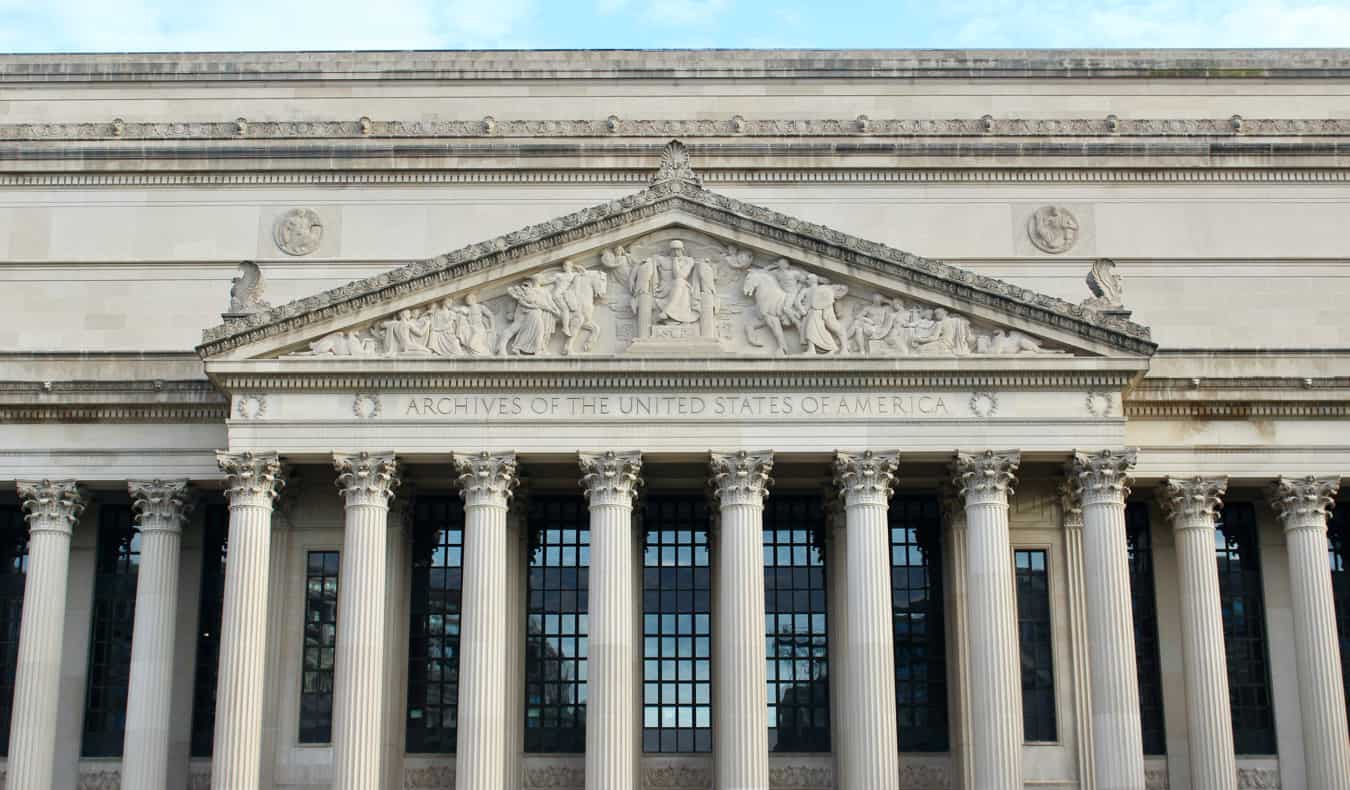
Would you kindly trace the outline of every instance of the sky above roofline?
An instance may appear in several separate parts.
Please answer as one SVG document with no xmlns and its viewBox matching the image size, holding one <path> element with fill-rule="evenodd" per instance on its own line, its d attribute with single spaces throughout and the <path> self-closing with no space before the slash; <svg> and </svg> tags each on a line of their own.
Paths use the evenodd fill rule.
<svg viewBox="0 0 1350 790">
<path fill-rule="evenodd" d="M 1350 43 L 1350 0 L 945 0 L 941 3 L 885 0 L 825 3 L 812 0 L 384 0 L 378 3 L 353 0 L 209 0 L 192 4 L 176 0 L 120 0 L 114 7 L 101 0 L 0 0 L 0 52 L 114 52 L 516 48 L 885 48 L 1338 47 Z"/>
</svg>

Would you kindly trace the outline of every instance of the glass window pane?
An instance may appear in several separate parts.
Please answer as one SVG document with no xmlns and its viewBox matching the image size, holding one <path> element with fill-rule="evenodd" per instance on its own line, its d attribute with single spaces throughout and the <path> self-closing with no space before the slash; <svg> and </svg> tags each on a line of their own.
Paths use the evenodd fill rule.
<svg viewBox="0 0 1350 790">
<path fill-rule="evenodd" d="M 1149 513 L 1148 505 L 1141 502 L 1127 504 L 1126 521 L 1134 631 L 1144 753 L 1148 755 L 1162 755 L 1166 753 L 1166 745 L 1162 697 L 1157 615 Z"/>
<path fill-rule="evenodd" d="M 407 752 L 423 754 L 451 754 L 455 752 L 458 690 L 457 684 L 463 531 L 463 506 L 458 496 L 418 496 L 413 506 L 413 554 L 411 578 L 409 662 L 408 675 Z M 425 701 L 425 705 L 414 704 L 414 700 Z"/>
<path fill-rule="evenodd" d="M 81 755 L 87 757 L 118 757 L 122 755 L 127 694 L 129 686 L 130 658 L 140 543 L 140 535 L 134 524 L 130 505 L 105 505 L 99 508 L 95 587 L 91 628 L 90 653 Z"/>
<path fill-rule="evenodd" d="M 1043 550 L 1017 550 L 1014 551 L 1022 673 L 1022 694 L 1024 725 L 1024 737 L 1026 741 L 1045 742 L 1057 740 L 1053 659 L 1052 628 L 1047 570 L 1047 552 Z"/>
<path fill-rule="evenodd" d="M 529 528 L 533 541 L 530 557 L 528 627 L 526 638 L 526 686 L 536 691 L 527 700 L 526 720 L 538 720 L 540 724 L 525 731 L 525 752 L 549 752 L 582 753 L 585 746 L 584 711 L 586 696 L 586 573 L 590 553 L 579 550 L 589 543 L 588 510 L 582 496 L 539 496 L 530 501 Z M 644 651 L 652 650 L 649 638 L 644 644 Z"/>
<path fill-rule="evenodd" d="M 331 722 L 336 631 L 337 588 L 340 558 L 338 551 L 310 551 L 307 557 L 304 639 L 306 647 L 303 658 L 304 674 L 301 696 L 301 716 L 298 740 L 302 743 L 331 743 Z"/>
<path fill-rule="evenodd" d="M 18 505 L 0 506 L 0 757 L 7 754 L 11 719 L 20 625 L 27 561 L 28 534 L 22 510 Z"/>
<path fill-rule="evenodd" d="M 1329 557 L 1340 648 L 1342 671 L 1346 689 L 1350 689 L 1350 503 L 1341 503 L 1335 509 L 1329 523 L 1328 537 L 1329 541 Z M 1350 715 L 1350 690 L 1346 695 L 1347 711 Z"/>
<path fill-rule="evenodd" d="M 1216 553 L 1227 659 L 1231 714 L 1236 753 L 1246 755 L 1272 755 L 1276 753 L 1273 711 L 1271 704 L 1260 559 L 1254 504 L 1238 502 L 1225 505 L 1216 527 Z"/>
<path fill-rule="evenodd" d="M 944 607 L 941 544 L 941 510 L 936 496 L 894 496 L 888 511 L 892 550 L 892 597 L 899 749 L 906 752 L 946 752 L 948 748 Z"/>
</svg>

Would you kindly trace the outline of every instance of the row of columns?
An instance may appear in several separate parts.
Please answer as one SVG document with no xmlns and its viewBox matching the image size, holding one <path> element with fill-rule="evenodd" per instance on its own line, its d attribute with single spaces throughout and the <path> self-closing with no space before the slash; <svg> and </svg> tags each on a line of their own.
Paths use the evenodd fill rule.
<svg viewBox="0 0 1350 790">
<path fill-rule="evenodd" d="M 957 454 L 951 469 L 961 518 L 950 519 L 960 547 L 964 598 L 970 780 L 974 788 L 1021 788 L 1022 734 L 1020 663 L 1008 525 L 1008 500 L 1021 459 L 1017 451 Z M 714 757 L 718 790 L 768 790 L 762 548 L 763 503 L 772 482 L 772 452 L 711 453 L 709 475 L 717 522 Z M 833 469 L 847 536 L 844 561 L 847 623 L 840 681 L 848 735 L 839 739 L 839 786 L 847 790 L 894 790 L 898 785 L 887 510 L 898 464 L 898 452 L 837 453 Z M 1124 509 L 1134 452 L 1074 453 L 1067 467 L 1069 507 L 1081 510 L 1093 777 L 1098 790 L 1143 787 L 1144 779 Z M 643 478 L 640 452 L 579 453 L 581 480 L 590 508 L 592 554 L 586 786 L 588 790 L 627 790 L 637 783 L 636 666 L 633 506 Z M 388 510 L 401 480 L 393 453 L 334 453 L 346 508 L 333 719 L 335 789 L 352 790 L 381 787 Z M 500 790 L 508 762 L 506 694 L 500 681 L 509 615 L 506 513 L 519 478 L 514 452 L 454 456 L 465 509 L 457 790 Z M 269 555 L 272 506 L 283 485 L 282 464 L 276 453 L 219 453 L 230 510 L 212 781 L 214 790 L 258 790 L 261 780 Z M 1288 541 L 1305 756 L 1310 787 L 1350 789 L 1350 753 L 1327 551 L 1326 522 L 1339 482 L 1332 478 L 1278 479 L 1269 494 Z M 8 769 L 11 787 L 51 788 L 70 537 L 88 496 L 74 481 L 40 481 L 18 484 L 30 526 L 29 563 L 22 615 Z M 1214 540 L 1215 520 L 1228 484 L 1224 478 L 1168 479 L 1158 493 L 1176 534 L 1192 787 L 1237 789 Z M 123 767 L 123 788 L 154 790 L 166 787 L 179 543 L 192 500 L 186 481 L 131 481 L 129 487 L 142 535 Z"/>
</svg>

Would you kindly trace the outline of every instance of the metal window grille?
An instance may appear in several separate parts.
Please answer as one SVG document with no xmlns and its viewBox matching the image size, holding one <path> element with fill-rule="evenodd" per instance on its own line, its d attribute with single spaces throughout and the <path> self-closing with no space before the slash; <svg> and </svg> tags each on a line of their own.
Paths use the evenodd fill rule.
<svg viewBox="0 0 1350 790">
<path fill-rule="evenodd" d="M 826 587 L 822 534 L 824 518 L 823 502 L 820 496 L 778 495 L 766 500 L 763 537 L 765 581 L 769 749 L 782 752 L 830 752 L 830 727 Z"/>
<path fill-rule="evenodd" d="M 1148 505 L 1144 503 L 1128 503 L 1126 510 L 1126 532 L 1141 719 L 1143 750 L 1146 755 L 1166 755 L 1166 745 L 1164 721 L 1153 559 Z"/>
<path fill-rule="evenodd" d="M 407 752 L 414 753 L 452 754 L 456 748 L 464 512 L 459 497 L 438 497 L 418 497 L 414 506 L 414 538 L 411 589 L 407 727 L 406 734 Z"/>
<path fill-rule="evenodd" d="M 7 756 L 14 689 L 14 679 L 17 668 L 17 655 L 27 562 L 27 529 L 22 510 L 17 506 L 2 506 L 0 510 L 0 756 Z"/>
<path fill-rule="evenodd" d="M 1233 732 L 1236 752 L 1240 754 L 1276 754 L 1276 748 L 1270 684 L 1258 535 L 1254 504 L 1238 502 L 1226 505 L 1216 526 L 1216 552 L 1227 662 Z"/>
<path fill-rule="evenodd" d="M 588 577 L 590 561 L 589 516 L 585 501 L 577 495 L 533 498 L 530 508 L 529 528 L 539 538 L 532 550 L 528 579 L 528 612 L 526 642 L 526 709 L 525 752 L 582 753 L 585 748 L 585 718 L 587 691 Z"/>
<path fill-rule="evenodd" d="M 899 749 L 906 752 L 946 752 L 949 746 L 945 645 L 945 629 L 941 543 L 941 513 L 938 498 L 931 496 L 896 496 L 889 505 L 888 518 L 891 540 L 891 576 L 893 612 L 894 664 L 897 705 Z"/>
<path fill-rule="evenodd" d="M 122 755 L 129 678 L 141 533 L 134 526 L 130 505 L 104 505 L 98 511 L 98 537 L 86 700 L 83 724 L 82 755 L 86 757 L 117 757 Z"/>
<path fill-rule="evenodd" d="M 711 751 L 711 575 L 708 538 L 708 512 L 703 496 L 655 496 L 648 497 L 645 512 L 646 533 L 643 574 L 643 751 L 648 752 L 687 753 Z"/>
<path fill-rule="evenodd" d="M 1044 550 L 1015 550 L 1015 565 L 1022 674 L 1022 694 L 1025 740 L 1031 742 L 1049 742 L 1057 740 L 1053 659 L 1053 650 L 1048 571 L 1048 553 Z"/>
<path fill-rule="evenodd" d="M 335 658 L 340 554 L 336 551 L 311 551 L 307 553 L 306 574 L 304 636 L 302 663 L 302 680 L 298 739 L 300 743 L 330 743 L 331 739 Z"/>
<path fill-rule="evenodd" d="M 226 552 L 229 514 L 228 507 L 222 503 L 215 503 L 204 508 L 203 555 L 199 607 L 190 752 L 192 757 L 210 757 L 213 751 L 214 724 L 219 663 L 220 631 L 223 610 Z"/>
</svg>

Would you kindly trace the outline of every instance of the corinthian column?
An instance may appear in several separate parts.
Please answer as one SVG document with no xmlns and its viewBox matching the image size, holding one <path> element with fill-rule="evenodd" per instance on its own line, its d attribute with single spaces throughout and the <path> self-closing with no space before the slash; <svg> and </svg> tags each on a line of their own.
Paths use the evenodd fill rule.
<svg viewBox="0 0 1350 790">
<path fill-rule="evenodd" d="M 1227 487 L 1227 478 L 1198 478 L 1165 480 L 1159 492 L 1160 501 L 1172 524 L 1175 535 L 1179 574 L 1183 661 L 1192 787 L 1216 790 L 1237 790 L 1237 776 L 1215 546 L 1215 519 Z"/>
<path fill-rule="evenodd" d="M 1097 790 L 1128 790 L 1144 786 L 1144 764 L 1125 517 L 1125 498 L 1128 494 L 1129 472 L 1136 460 L 1136 452 L 1105 450 L 1092 455 L 1075 452 L 1069 464 L 1070 481 L 1081 502 L 1083 526 L 1083 561 L 1091 699 L 1093 768 Z"/>
<path fill-rule="evenodd" d="M 713 686 L 716 722 L 714 752 L 717 790 L 768 790 L 768 754 L 763 549 L 763 501 L 771 482 L 772 452 L 712 453 L 710 469 L 712 492 L 719 509 L 719 525 L 717 575 L 713 587 L 719 619 L 714 640 Z"/>
<path fill-rule="evenodd" d="M 381 787 L 382 766 L 385 621 L 389 502 L 400 482 L 394 453 L 363 453 L 333 453 L 333 459 L 345 505 L 344 539 L 340 571 L 337 619 L 343 630 L 336 646 L 332 737 L 334 752 L 334 790 L 370 790 Z"/>
<path fill-rule="evenodd" d="M 465 510 L 465 523 L 461 619 L 456 790 L 500 790 L 504 785 L 506 754 L 505 705 L 509 697 L 504 683 L 506 626 L 508 619 L 504 604 L 507 594 L 507 516 L 509 501 L 518 482 L 516 453 L 480 454 L 454 457 Z"/>
<path fill-rule="evenodd" d="M 137 516 L 141 539 L 140 562 L 138 571 L 121 780 L 125 790 L 167 790 L 168 758 L 170 736 L 176 618 L 178 603 L 178 578 L 182 527 L 191 508 L 187 480 L 165 481 L 128 481 L 128 488 Z"/>
<path fill-rule="evenodd" d="M 1334 602 L 1328 566 L 1327 516 L 1339 487 L 1339 479 L 1306 477 L 1300 479 L 1278 478 L 1268 495 L 1285 531 L 1293 602 L 1295 649 L 1308 788 L 1350 789 L 1350 749 Z"/>
<path fill-rule="evenodd" d="M 227 478 L 226 494 L 230 511 L 220 645 L 211 786 L 213 790 L 256 790 L 260 787 L 267 635 L 269 571 L 273 504 L 283 485 L 280 460 L 275 452 L 217 453 L 217 462 Z"/>
<path fill-rule="evenodd" d="M 29 525 L 28 562 L 21 616 L 7 768 L 8 788 L 51 788 L 53 780 L 63 632 L 66 607 L 70 536 L 87 501 L 86 492 L 73 481 L 19 481 L 17 487 Z"/>
<path fill-rule="evenodd" d="M 850 719 L 850 736 L 841 743 L 841 760 L 848 765 L 846 790 L 897 790 L 899 779 L 896 699 L 894 673 L 895 663 L 891 591 L 890 534 L 887 515 L 899 453 L 866 451 L 859 453 L 836 453 L 833 476 L 844 504 L 847 531 L 846 586 L 848 625 L 844 657 L 845 671 L 844 705 Z"/>
<path fill-rule="evenodd" d="M 953 482 L 965 502 L 967 529 L 967 576 L 970 700 L 972 723 L 974 787 L 984 790 L 1013 790 L 1022 786 L 1023 719 L 1022 715 L 1020 659 L 1008 517 L 1008 499 L 1020 461 L 1019 451 L 973 453 L 958 453 L 953 466 Z"/>
<path fill-rule="evenodd" d="M 635 712 L 634 600 L 632 592 L 633 564 L 633 497 L 641 482 L 642 459 L 639 452 L 579 453 L 579 463 L 590 514 L 589 634 L 588 687 L 585 763 L 586 790 L 630 790 L 634 784 L 638 745 Z"/>
</svg>

